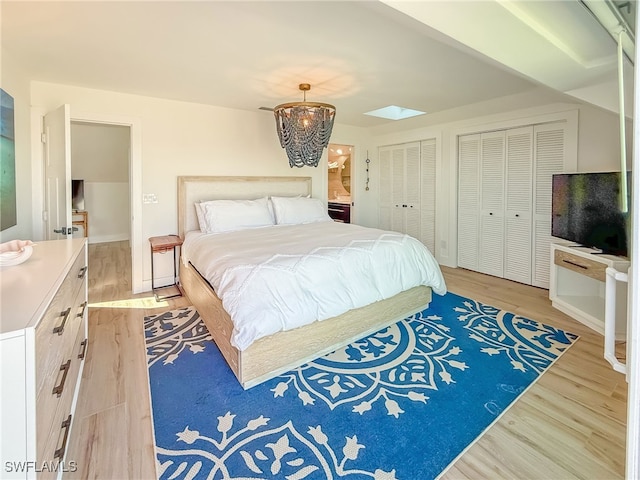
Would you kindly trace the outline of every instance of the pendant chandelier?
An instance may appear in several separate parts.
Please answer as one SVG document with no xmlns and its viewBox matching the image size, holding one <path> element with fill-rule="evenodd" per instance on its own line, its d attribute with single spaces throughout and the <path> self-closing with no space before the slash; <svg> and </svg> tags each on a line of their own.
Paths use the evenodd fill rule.
<svg viewBox="0 0 640 480">
<path fill-rule="evenodd" d="M 290 167 L 312 166 L 317 167 L 323 150 L 328 144 L 332 130 L 336 111 L 334 105 L 306 101 L 306 92 L 310 90 L 310 84 L 300 84 L 299 88 L 303 93 L 303 102 L 295 102 L 282 104 L 275 107 L 274 112 L 276 127 L 281 146 L 285 149 L 289 160 Z"/>
</svg>

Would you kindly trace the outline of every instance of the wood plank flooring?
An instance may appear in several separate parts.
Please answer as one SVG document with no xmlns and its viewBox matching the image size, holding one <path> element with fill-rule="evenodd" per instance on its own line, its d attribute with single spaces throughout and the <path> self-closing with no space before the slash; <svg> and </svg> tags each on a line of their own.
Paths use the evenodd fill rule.
<svg viewBox="0 0 640 480">
<path fill-rule="evenodd" d="M 624 475 L 627 384 L 622 375 L 612 370 L 602 357 L 603 341 L 601 336 L 550 306 L 548 291 L 464 270 L 444 267 L 443 271 L 450 291 L 578 334 L 582 338 L 567 352 L 474 444 L 467 450 L 442 477 L 446 479 L 623 479 Z M 89 245 L 89 346 L 67 460 L 76 462 L 79 470 L 65 475 L 69 478 L 98 479 L 150 479 L 156 476 L 142 322 L 143 317 L 190 304 L 184 296 L 157 304 L 150 293 L 135 295 L 131 293 L 130 252 L 127 241 Z"/>
</svg>

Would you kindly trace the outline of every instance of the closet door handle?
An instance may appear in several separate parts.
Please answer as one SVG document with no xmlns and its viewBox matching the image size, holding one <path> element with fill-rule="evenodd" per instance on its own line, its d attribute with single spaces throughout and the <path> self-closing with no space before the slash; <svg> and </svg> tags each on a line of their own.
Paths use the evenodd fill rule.
<svg viewBox="0 0 640 480">
<path fill-rule="evenodd" d="M 489 215 L 492 216 L 493 214 L 493 212 L 490 212 Z"/>
</svg>

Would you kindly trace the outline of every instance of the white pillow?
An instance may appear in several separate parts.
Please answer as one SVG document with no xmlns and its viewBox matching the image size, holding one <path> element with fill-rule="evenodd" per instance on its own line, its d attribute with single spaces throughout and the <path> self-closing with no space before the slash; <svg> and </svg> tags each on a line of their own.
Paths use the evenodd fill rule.
<svg viewBox="0 0 640 480">
<path fill-rule="evenodd" d="M 274 221 L 268 207 L 267 198 L 262 198 L 255 200 L 214 200 L 199 203 L 203 214 L 203 221 L 201 224 L 201 231 L 204 223 L 205 233 L 220 233 L 260 227 L 274 225 Z"/>
<path fill-rule="evenodd" d="M 194 205 L 200 230 L 204 233 L 206 233 L 209 229 L 208 225 L 206 224 L 206 220 L 204 211 L 200 202 L 195 202 Z"/>
<path fill-rule="evenodd" d="M 289 225 L 310 223 L 328 221 L 332 221 L 328 214 L 325 204 L 320 200 L 315 198 L 299 197 L 271 197 L 274 209 L 276 223 L 279 225 Z"/>
</svg>

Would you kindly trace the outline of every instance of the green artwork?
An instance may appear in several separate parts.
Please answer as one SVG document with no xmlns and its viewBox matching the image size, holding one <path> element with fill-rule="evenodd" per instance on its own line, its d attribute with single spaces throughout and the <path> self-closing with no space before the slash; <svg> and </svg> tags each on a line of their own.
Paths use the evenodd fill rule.
<svg viewBox="0 0 640 480">
<path fill-rule="evenodd" d="M 0 169 L 1 173 L 0 180 L 0 230 L 4 230 L 17 224 L 16 191 L 15 158 L 14 119 L 14 99 L 2 89 L 0 89 Z"/>
</svg>

